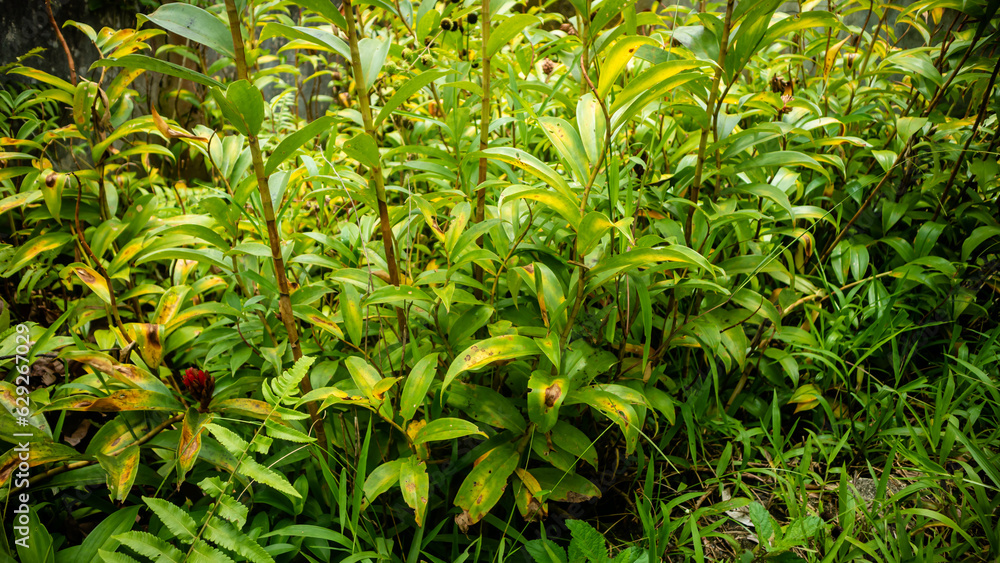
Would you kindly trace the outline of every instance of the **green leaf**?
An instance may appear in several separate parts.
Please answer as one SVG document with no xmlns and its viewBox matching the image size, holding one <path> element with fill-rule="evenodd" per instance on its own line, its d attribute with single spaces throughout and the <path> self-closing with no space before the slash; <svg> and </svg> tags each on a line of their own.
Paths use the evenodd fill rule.
<svg viewBox="0 0 1000 563">
<path fill-rule="evenodd" d="M 507 147 L 495 147 L 470 153 L 465 158 L 485 158 L 499 161 L 522 169 L 544 181 L 551 187 L 556 189 L 559 193 L 572 201 L 577 197 L 570 188 L 567 182 L 554 170 L 545 163 L 523 150 Z"/>
<path fill-rule="evenodd" d="M 227 25 L 216 16 L 203 9 L 193 5 L 178 2 L 161 5 L 155 12 L 146 16 L 138 16 L 149 20 L 167 30 L 186 38 L 209 47 L 222 54 L 234 59 L 235 54 L 232 35 Z"/>
<path fill-rule="evenodd" d="M 137 515 L 141 507 L 137 505 L 119 510 L 104 519 L 90 532 L 74 555 L 74 559 L 81 561 L 93 561 L 97 559 L 99 550 L 115 551 L 120 543 L 116 536 L 129 530 L 135 525 Z M 138 450 L 136 446 L 136 458 L 138 458 Z M 134 481 L 134 472 L 132 477 Z"/>
<path fill-rule="evenodd" d="M 295 4 L 313 11 L 319 14 L 342 30 L 347 31 L 347 26 L 346 20 L 337 8 L 337 5 L 327 0 L 295 0 Z"/>
<path fill-rule="evenodd" d="M 359 133 L 359 134 L 345 142 L 342 147 L 343 150 L 349 157 L 370 168 L 379 168 L 381 156 L 376 142 L 368 133 Z"/>
<path fill-rule="evenodd" d="M 670 267 L 689 267 L 700 268 L 709 273 L 715 278 L 715 271 L 712 265 L 702 256 L 688 247 L 674 245 L 666 248 L 641 248 L 633 250 L 601 260 L 597 265 L 588 272 L 588 286 L 598 287 L 612 277 L 629 270 L 643 266 L 652 266 L 664 262 L 672 263 Z"/>
<path fill-rule="evenodd" d="M 223 88 L 222 83 L 208 76 L 173 63 L 156 59 L 145 55 L 131 54 L 115 59 L 102 59 L 92 63 L 91 68 L 108 67 L 122 67 L 128 69 L 139 69 L 150 71 L 191 81 L 205 86 Z M 180 4 L 168 4 L 172 5 L 182 5 Z"/>
<path fill-rule="evenodd" d="M 472 345 L 458 355 L 449 368 L 442 384 L 442 392 L 461 372 L 477 369 L 496 361 L 520 358 L 526 356 L 541 353 L 533 339 L 527 337 L 515 335 L 504 335 L 496 337 L 489 338 Z"/>
<path fill-rule="evenodd" d="M 399 481 L 400 470 L 403 460 L 395 459 L 384 463 L 375 468 L 367 477 L 363 486 L 363 489 L 366 505 L 372 502 L 380 495 L 388 490 Z"/>
<path fill-rule="evenodd" d="M 644 71 L 636 77 L 628 81 L 627 85 L 616 97 L 609 111 L 614 115 L 620 109 L 643 94 L 654 89 L 676 75 L 684 71 L 699 68 L 705 65 L 703 61 L 687 60 L 676 60 L 665 62 L 654 66 Z"/>
<path fill-rule="evenodd" d="M 380 40 L 368 37 L 360 40 L 358 47 L 361 59 L 361 65 L 364 81 L 364 91 L 365 95 L 371 89 L 377 78 L 380 71 L 383 66 L 391 44 L 390 40 Z"/>
<path fill-rule="evenodd" d="M 580 97 L 576 108 L 577 126 L 589 163 L 595 163 L 598 159 L 606 139 L 607 120 L 603 109 L 593 93 L 589 92 Z"/>
<path fill-rule="evenodd" d="M 573 228 L 581 228 L 581 215 L 578 203 L 558 192 L 547 188 L 532 188 L 518 184 L 507 187 L 502 194 L 501 199 L 506 200 L 529 199 L 540 203 L 554 211 L 564 218 Z"/>
<path fill-rule="evenodd" d="M 362 358 L 355 356 L 347 357 L 344 362 L 354 382 L 361 391 L 373 402 L 380 402 L 381 398 L 375 396 L 374 390 L 376 386 L 382 378 L 378 371 Z"/>
<path fill-rule="evenodd" d="M 538 431 L 547 432 L 553 428 L 558 420 L 559 410 L 569 391 L 570 381 L 565 377 L 549 375 L 537 371 L 532 374 L 528 384 L 531 391 L 528 396 L 528 411 L 530 420 L 537 425 Z"/>
<path fill-rule="evenodd" d="M 523 434 L 527 426 L 519 408 L 514 405 L 511 399 L 492 389 L 485 386 L 466 384 L 460 382 L 451 384 L 447 399 L 447 403 L 464 411 L 472 419 L 480 422 L 512 431 L 518 434 Z"/>
<path fill-rule="evenodd" d="M 429 501 L 429 478 L 425 463 L 421 461 L 415 456 L 411 456 L 404 461 L 400 467 L 399 476 L 399 483 L 404 500 L 408 505 L 415 510 L 415 521 L 417 525 L 422 527 L 425 522 Z"/>
<path fill-rule="evenodd" d="M 391 115 L 393 111 L 401 105 L 414 94 L 435 80 L 443 76 L 453 73 L 455 70 L 447 69 L 434 69 L 409 77 L 381 109 L 374 121 L 374 126 L 378 127 L 380 123 Z"/>
<path fill-rule="evenodd" d="M 498 51 L 520 33 L 527 27 L 536 24 L 540 22 L 539 18 L 535 16 L 526 14 L 516 14 L 506 19 L 490 32 L 489 37 L 485 51 L 486 55 L 491 58 L 496 55 Z"/>
<path fill-rule="evenodd" d="M 261 92 L 252 84 L 246 80 L 240 80 L 229 85 L 225 96 L 237 110 L 245 123 L 248 134 L 252 136 L 259 134 L 265 115 L 264 101 Z"/>
<path fill-rule="evenodd" d="M 596 94 L 602 98 L 606 98 L 618 77 L 625 68 L 639 47 L 643 45 L 660 46 L 657 42 L 650 37 L 632 35 L 619 38 L 609 50 L 602 67 Z M 580 129 L 584 131 L 584 123 L 579 123 Z"/>
<path fill-rule="evenodd" d="M 759 502 L 755 502 L 749 505 L 749 514 L 751 521 L 754 525 L 755 530 L 758 537 L 768 548 L 771 544 L 771 539 L 774 535 L 775 531 L 772 518 L 766 509 Z"/>
<path fill-rule="evenodd" d="M 435 377 L 438 357 L 436 352 L 423 357 L 414 365 L 405 381 L 399 403 L 400 414 L 405 422 L 412 419 L 416 411 L 423 403 L 429 388 Z"/>
<path fill-rule="evenodd" d="M 290 40 L 296 40 L 309 44 L 303 48 L 325 50 L 335 53 L 347 60 L 351 60 L 350 48 L 344 40 L 331 33 L 315 27 L 295 27 L 277 23 L 269 23 L 261 30 L 261 41 L 274 37 L 280 37 Z"/>
<path fill-rule="evenodd" d="M 417 431 L 413 439 L 413 443 L 417 445 L 432 441 L 444 441 L 466 436 L 471 435 L 478 435 L 487 436 L 474 424 L 467 421 L 455 418 L 442 418 L 431 421 Z"/>
<path fill-rule="evenodd" d="M 567 563 L 566 550 L 553 541 L 548 539 L 536 539 L 528 541 L 525 545 L 526 550 L 536 563 Z"/>
<path fill-rule="evenodd" d="M 976 228 L 969 237 L 965 239 L 962 244 L 962 261 L 968 261 L 973 251 L 986 240 L 1000 235 L 1000 227 L 990 226 L 985 225 Z M 997 245 L 995 244 L 990 246 L 991 249 Z"/>
<path fill-rule="evenodd" d="M 284 138 L 281 142 L 275 149 L 267 160 L 265 166 L 265 175 L 270 176 L 278 167 L 283 162 L 297 150 L 309 141 L 319 136 L 325 131 L 329 130 L 335 119 L 331 116 L 323 116 L 306 125 Z"/>
<path fill-rule="evenodd" d="M 340 308 L 348 336 L 355 345 L 360 345 L 361 341 L 364 324 L 360 304 L 360 297 L 353 284 L 347 283 L 341 283 L 342 290 L 339 299 Z"/>
<path fill-rule="evenodd" d="M 579 135 L 574 127 L 563 119 L 552 117 L 542 117 L 538 119 L 543 131 L 557 152 L 573 172 L 580 184 L 586 184 L 589 178 L 590 168 L 586 151 Z"/>
<path fill-rule="evenodd" d="M 589 524 L 581 520 L 567 520 L 565 524 L 569 527 L 572 537 L 570 548 L 570 559 L 575 560 L 580 560 L 574 557 L 574 552 L 584 557 L 591 563 L 605 563 L 608 559 L 608 552 L 606 542 L 603 536 Z"/>
<path fill-rule="evenodd" d="M 218 545 L 238 554 L 250 561 L 257 563 L 275 563 L 272 557 L 255 541 L 237 529 L 227 521 L 215 518 L 208 521 L 204 527 L 204 537 Z"/>
<path fill-rule="evenodd" d="M 455 504 L 464 510 L 469 524 L 473 524 L 482 519 L 499 500 L 507 485 L 507 481 L 517 466 L 520 458 L 515 445 L 507 443 L 499 446 L 488 452 L 471 471 L 463 482 L 455 498 Z"/>
</svg>

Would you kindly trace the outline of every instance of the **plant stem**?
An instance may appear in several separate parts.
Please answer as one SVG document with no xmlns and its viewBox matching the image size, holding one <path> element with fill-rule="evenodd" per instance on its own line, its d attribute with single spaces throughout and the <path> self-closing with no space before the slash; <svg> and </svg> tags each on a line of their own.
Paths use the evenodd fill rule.
<svg viewBox="0 0 1000 563">
<path fill-rule="evenodd" d="M 483 92 L 481 107 L 480 132 L 480 152 L 488 149 L 488 135 L 490 120 L 491 57 L 487 53 L 486 48 L 489 38 L 491 20 L 490 15 L 490 0 L 482 0 L 482 13 L 481 28 L 482 46 L 481 50 L 482 62 L 481 83 Z M 475 220 L 478 224 L 484 220 L 485 212 L 485 189 L 480 186 L 486 181 L 487 173 L 487 161 L 486 157 L 481 157 L 478 166 L 478 179 L 477 183 Z M 477 282 L 482 285 L 485 271 L 477 264 L 474 268 L 474 275 Z M 483 290 L 480 286 L 475 292 L 478 299 L 483 299 Z M 477 244 L 482 245 L 483 239 L 481 235 Z"/>
<path fill-rule="evenodd" d="M 689 212 L 685 229 L 686 239 L 688 246 L 692 246 L 693 228 L 693 217 L 697 210 L 702 183 L 702 178 L 709 131 L 712 126 L 712 117 L 716 110 L 715 106 L 718 100 L 718 92 L 725 66 L 725 61 L 728 48 L 728 37 L 730 33 L 732 16 L 736 0 L 727 0 L 723 34 L 721 39 L 719 60 L 706 108 L 706 117 L 708 121 L 702 128 L 697 161 L 692 187 L 692 193 L 690 199 L 693 204 Z"/>
<path fill-rule="evenodd" d="M 299 360 L 302 356 L 297 326 L 293 313 L 288 282 L 281 252 L 280 238 L 259 144 L 255 135 L 249 135 L 248 140 L 251 152 L 253 166 L 268 232 L 268 239 L 279 292 L 279 313 L 287 333 L 294 360 Z M 236 9 L 234 0 L 225 0 L 228 17 L 235 50 L 238 79 L 249 80 L 241 29 L 240 16 Z M 307 407 L 311 422 L 317 430 L 317 439 L 324 449 L 327 445 L 325 430 L 315 402 L 308 402 Z M 313 389 L 309 378 L 305 376 L 300 383 L 300 390 L 304 395 Z M 233 273 L 238 276 L 238 272 Z"/>
<path fill-rule="evenodd" d="M 940 214 L 944 204 L 948 198 L 954 181 L 980 125 L 986 116 L 993 90 L 997 77 L 1000 65 L 995 65 L 987 86 L 984 92 L 980 110 L 967 140 L 952 170 L 948 180 L 942 192 L 942 196 L 939 202 L 931 222 L 935 222 Z"/>
<path fill-rule="evenodd" d="M 347 24 L 348 37 L 357 97 L 360 104 L 363 122 L 366 133 L 377 143 L 376 133 L 369 103 L 369 91 L 364 87 L 365 81 L 359 48 L 359 41 L 356 25 L 353 5 L 350 0 L 345 0 L 342 5 Z M 382 172 L 381 164 L 370 168 L 371 180 L 375 187 L 375 193 L 378 205 L 379 219 L 389 276 L 391 284 L 398 287 L 400 283 L 397 259 Z M 396 311 L 398 330 L 398 337 L 401 343 L 405 343 L 406 335 L 406 319 L 402 308 L 397 306 Z M 405 363 L 401 358 L 401 368 Z M 402 351 L 405 357 L 405 344 Z"/>
<path fill-rule="evenodd" d="M 45 6 L 50 23 L 55 32 L 58 39 L 65 53 L 70 73 L 71 82 L 74 87 L 78 82 L 75 62 L 67 43 L 54 16 L 50 0 L 45 0 Z"/>
</svg>

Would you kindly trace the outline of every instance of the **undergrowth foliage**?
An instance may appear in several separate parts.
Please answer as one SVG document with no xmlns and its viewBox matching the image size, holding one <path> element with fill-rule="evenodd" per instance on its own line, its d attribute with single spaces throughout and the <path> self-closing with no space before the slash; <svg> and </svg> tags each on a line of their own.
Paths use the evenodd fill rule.
<svg viewBox="0 0 1000 563">
<path fill-rule="evenodd" d="M 70 81 L 18 63 L 6 72 L 30 84 L 0 89 L 0 363 L 1 439 L 13 445 L 0 459 L 0 483 L 8 500 L 30 491 L 31 547 L 4 538 L 0 553 L 26 561 L 577 561 L 742 560 L 808 561 L 990 559 L 1000 555 L 998 256 L 1000 252 L 996 1 L 830 2 L 731 1 L 637 9 L 635 0 L 571 0 L 562 12 L 544 4 L 500 0 L 204 1 L 165 3 L 122 31 L 65 21 L 64 31 L 89 36 L 98 61 Z M 12 480 L 25 428 L 31 432 L 30 482 Z M 30 372 L 19 372 L 16 324 L 28 330 Z"/>
</svg>

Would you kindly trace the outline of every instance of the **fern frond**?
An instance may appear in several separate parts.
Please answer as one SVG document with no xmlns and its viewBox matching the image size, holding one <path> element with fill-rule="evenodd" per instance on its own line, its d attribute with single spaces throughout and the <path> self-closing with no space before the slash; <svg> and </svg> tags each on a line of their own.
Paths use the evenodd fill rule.
<svg viewBox="0 0 1000 563">
<path fill-rule="evenodd" d="M 298 443 L 311 443 L 316 441 L 316 438 L 308 435 L 300 431 L 272 420 L 267 420 L 265 424 L 268 437 Z"/>
<path fill-rule="evenodd" d="M 187 559 L 187 563 L 234 563 L 230 557 L 220 550 L 199 539 Z"/>
<path fill-rule="evenodd" d="M 209 423 L 204 426 L 232 455 L 239 457 L 249 449 L 249 444 L 241 437 L 233 431 L 219 425 L 213 423 Z"/>
<path fill-rule="evenodd" d="M 280 405 L 297 392 L 301 381 L 307 374 L 309 368 L 315 360 L 311 357 L 307 356 L 302 356 L 291 368 L 287 370 L 281 375 L 265 382 L 262 386 L 262 390 L 266 400 L 273 405 Z"/>
<path fill-rule="evenodd" d="M 114 536 L 115 540 L 141 555 L 153 559 L 158 563 L 182 563 L 184 556 L 182 552 L 164 540 L 152 534 L 139 531 L 130 531 Z"/>
<path fill-rule="evenodd" d="M 217 477 L 203 479 L 198 486 L 207 494 L 215 499 L 218 504 L 217 510 L 217 514 L 241 528 L 245 525 L 248 514 L 248 507 L 223 491 L 221 480 Z"/>
<path fill-rule="evenodd" d="M 115 552 L 110 552 L 99 548 L 98 554 L 104 563 L 139 563 L 137 560 L 127 555 Z"/>
<path fill-rule="evenodd" d="M 291 484 L 286 477 L 251 459 L 248 458 L 243 460 L 239 470 L 245 476 L 277 490 L 278 491 L 297 498 L 302 498 L 298 492 Z"/>
<path fill-rule="evenodd" d="M 257 563 L 274 563 L 274 561 L 266 551 L 252 539 L 226 521 L 218 520 L 210 522 L 205 531 L 205 537 L 218 545 L 236 553 L 250 561 Z"/>
<path fill-rule="evenodd" d="M 191 543 L 197 537 L 197 527 L 195 522 L 187 512 L 167 501 L 160 499 L 147 497 L 143 497 L 143 500 L 171 532 L 176 537 L 186 543 Z"/>
</svg>

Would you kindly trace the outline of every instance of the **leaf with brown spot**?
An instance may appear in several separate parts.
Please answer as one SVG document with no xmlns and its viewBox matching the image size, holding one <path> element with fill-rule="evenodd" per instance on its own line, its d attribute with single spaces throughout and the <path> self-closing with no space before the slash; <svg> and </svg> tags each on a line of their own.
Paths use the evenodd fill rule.
<svg viewBox="0 0 1000 563">
<path fill-rule="evenodd" d="M 531 470 L 531 474 L 536 478 L 541 489 L 549 491 L 545 496 L 544 500 L 578 503 L 601 497 L 601 490 L 589 480 L 575 473 L 569 473 L 553 468 L 539 468 Z"/>
<path fill-rule="evenodd" d="M 169 388 L 161 381 L 148 372 L 136 366 L 129 364 L 122 364 L 118 362 L 110 355 L 100 352 L 85 350 L 66 350 L 58 356 L 62 360 L 82 363 L 102 373 L 106 374 L 131 387 L 168 395 L 170 394 Z"/>
<path fill-rule="evenodd" d="M 178 285 L 171 287 L 161 296 L 152 319 L 154 323 L 166 325 L 173 320 L 184 301 L 191 287 L 185 285 Z"/>
<path fill-rule="evenodd" d="M 157 111 L 155 107 L 151 105 L 151 114 L 155 125 L 157 129 L 162 135 L 168 139 L 173 139 L 177 138 L 193 140 L 208 143 L 210 139 L 190 134 L 184 131 L 172 128 L 166 121 Z"/>
<path fill-rule="evenodd" d="M 107 304 L 111 303 L 110 291 L 107 280 L 96 271 L 85 265 L 80 264 L 72 267 L 73 273 L 99 297 Z"/>
<path fill-rule="evenodd" d="M 136 478 L 140 455 L 140 447 L 133 445 L 126 448 L 114 456 L 102 454 L 96 455 L 101 466 L 105 470 L 107 483 L 112 501 L 121 503 L 127 497 Z"/>
<path fill-rule="evenodd" d="M 426 470 L 426 464 L 415 457 L 410 456 L 401 464 L 399 472 L 399 482 L 403 497 L 408 506 L 415 510 L 415 519 L 417 526 L 422 527 L 426 517 L 428 507 L 429 487 L 429 477 Z"/>
<path fill-rule="evenodd" d="M 136 437 L 146 434 L 150 429 L 149 425 L 145 418 L 141 419 L 134 418 L 131 423 L 127 423 L 123 417 L 117 417 L 102 426 L 93 437 L 87 447 L 86 455 L 95 455 L 99 453 L 110 454 L 121 450 L 136 441 Z"/>
<path fill-rule="evenodd" d="M 202 431 L 205 423 L 211 421 L 212 416 L 201 413 L 194 407 L 188 409 L 182 424 L 180 438 L 178 442 L 177 453 L 178 486 L 183 483 L 185 475 L 194 465 L 202 446 Z"/>
<path fill-rule="evenodd" d="M 22 244 L 8 263 L 7 270 L 3 273 L 4 277 L 9 277 L 33 260 L 39 255 L 45 252 L 57 249 L 72 240 L 73 238 L 70 234 L 66 233 L 56 232 L 42 235 Z M 7 198 L 0 202 L 0 214 L 3 210 L 3 203 L 11 199 L 16 196 L 12 196 L 11 198 Z M 40 191 L 28 192 L 33 193 L 41 197 Z"/>
<path fill-rule="evenodd" d="M 569 390 L 569 381 L 566 377 L 548 375 L 540 371 L 535 371 L 530 378 L 528 386 L 531 390 L 528 396 L 528 412 L 531 421 L 536 424 L 541 432 L 547 432 L 551 430 L 558 420 L 559 410 Z"/>
<path fill-rule="evenodd" d="M 824 78 L 828 78 L 836 60 L 836 58 L 844 44 L 846 44 L 850 37 L 848 37 L 833 45 L 827 50 L 824 61 L 824 66 L 823 70 Z"/>
<path fill-rule="evenodd" d="M 466 511 L 468 515 L 468 525 L 474 524 L 483 518 L 500 499 L 506 487 L 508 479 L 517 467 L 520 457 L 516 448 L 513 444 L 507 443 L 499 446 L 490 451 L 472 470 L 463 482 L 455 498 L 455 504 Z"/>
<path fill-rule="evenodd" d="M 53 442 L 42 442 L 40 443 L 32 443 L 30 447 L 30 454 L 27 460 L 22 460 L 20 457 L 24 451 L 18 451 L 18 446 L 13 447 L 0 457 L 0 487 L 4 486 L 18 468 L 21 463 L 27 463 L 29 467 L 34 467 L 48 463 L 77 459 L 83 456 L 74 449 L 64 445 Z"/>
<path fill-rule="evenodd" d="M 39 412 L 70 410 L 102 412 L 139 411 L 143 410 L 158 411 L 183 411 L 183 406 L 172 396 L 141 389 L 116 390 L 105 397 L 84 396 L 76 395 L 57 400 L 43 407 Z"/>
<path fill-rule="evenodd" d="M 640 426 L 639 417 L 632 405 L 620 396 L 608 390 L 600 390 L 593 388 L 582 388 L 572 392 L 568 398 L 566 404 L 575 404 L 584 403 L 598 410 L 607 416 L 620 427 L 626 439 L 626 454 L 631 455 L 637 445 Z"/>
<path fill-rule="evenodd" d="M 532 338 L 516 335 L 505 335 L 486 339 L 474 344 L 458 355 L 449 368 L 442 384 L 442 391 L 462 372 L 479 368 L 500 360 L 516 359 L 540 353 L 538 347 Z"/>
<path fill-rule="evenodd" d="M 125 324 L 126 331 L 138 347 L 140 355 L 142 359 L 150 369 L 156 371 L 159 367 L 161 363 L 163 355 L 163 343 L 164 325 L 160 324 L 136 323 Z"/>
</svg>

